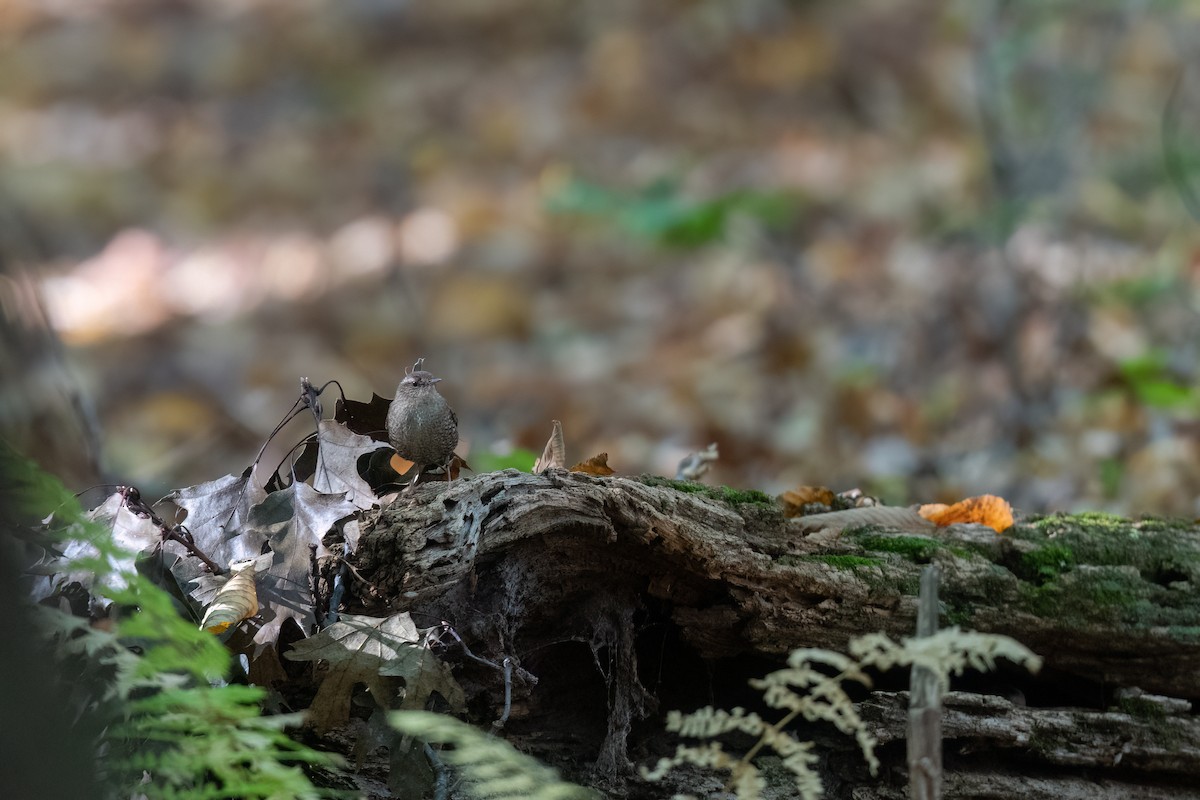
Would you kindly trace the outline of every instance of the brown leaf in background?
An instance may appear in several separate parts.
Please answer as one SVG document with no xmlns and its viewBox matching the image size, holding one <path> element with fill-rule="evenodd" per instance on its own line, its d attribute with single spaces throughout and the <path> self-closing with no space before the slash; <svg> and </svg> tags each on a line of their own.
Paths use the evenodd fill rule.
<svg viewBox="0 0 1200 800">
<path fill-rule="evenodd" d="M 583 462 L 578 463 L 570 468 L 570 472 L 576 472 L 599 476 L 605 476 L 614 474 L 614 470 L 607 464 L 608 453 L 606 452 L 597 455 Z"/>
<path fill-rule="evenodd" d="M 778 499 L 782 505 L 785 516 L 789 518 L 800 516 L 804 513 L 803 507 L 810 504 L 820 504 L 831 508 L 835 501 L 835 495 L 829 488 L 822 486 L 801 486 L 796 489 L 787 491 L 780 495 Z"/>
<path fill-rule="evenodd" d="M 561 421 L 553 420 L 553 429 L 550 437 L 546 444 L 542 454 L 535 462 L 533 469 L 533 474 L 539 474 L 551 468 L 565 469 L 565 445 Z"/>
<path fill-rule="evenodd" d="M 962 523 L 973 523 L 986 525 L 1001 533 L 1013 525 L 1013 512 L 1010 504 L 1002 498 L 994 495 L 983 495 L 963 500 L 949 506 L 942 504 L 928 504 L 920 507 L 919 512 L 921 516 L 940 526 Z"/>
</svg>

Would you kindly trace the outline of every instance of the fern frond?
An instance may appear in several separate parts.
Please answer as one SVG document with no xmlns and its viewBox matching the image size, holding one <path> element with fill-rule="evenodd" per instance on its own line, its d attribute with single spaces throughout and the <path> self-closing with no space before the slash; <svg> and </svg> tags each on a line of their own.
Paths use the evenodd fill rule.
<svg viewBox="0 0 1200 800">
<path fill-rule="evenodd" d="M 207 798 L 317 798 L 338 794 L 314 787 L 301 765 L 333 765 L 339 759 L 292 741 L 283 729 L 300 721 L 294 716 L 265 717 L 260 708 L 265 692 L 257 687 L 227 685 L 221 680 L 231 661 L 224 645 L 180 616 L 170 595 L 134 569 L 133 556 L 119 548 L 109 530 L 84 514 L 76 499 L 27 460 L 17 461 L 0 447 L 0 464 L 17 472 L 24 484 L 37 489 L 22 498 L 32 519 L 42 519 L 52 512 L 58 528 L 31 532 L 30 539 L 64 554 L 50 570 L 75 576 L 117 607 L 115 632 L 93 627 L 89 620 L 72 616 L 67 610 L 30 604 L 28 610 L 53 658 L 71 677 L 68 700 L 78 709 L 82 727 L 101 732 L 95 742 L 97 771 L 113 796 L 192 800 Z"/>
<path fill-rule="evenodd" d="M 765 705 L 788 712 L 773 725 L 739 707 L 729 711 L 706 707 L 686 715 L 675 710 L 668 713 L 666 729 L 691 738 L 711 738 L 734 731 L 758 735 L 758 741 L 739 759 L 725 752 L 719 742 L 711 741 L 705 746 L 678 746 L 674 757 L 661 759 L 652 770 L 644 768 L 640 771 L 645 780 L 660 780 L 671 768 L 686 764 L 728 771 L 731 777 L 727 785 L 742 800 L 757 800 L 762 794 L 763 780 L 751 761 L 763 747 L 772 749 L 782 758 L 783 764 L 794 776 L 800 798 L 815 800 L 823 794 L 823 783 L 815 770 L 818 760 L 811 742 L 800 742 L 784 729 L 797 718 L 831 723 L 842 733 L 853 735 L 873 775 L 880 765 L 874 751 L 876 743 L 843 686 L 848 680 L 870 687 L 872 682 L 864 670 L 870 667 L 886 670 L 896 666 L 921 665 L 932 670 L 946 688 L 950 675 L 960 675 L 968 666 L 980 670 L 994 670 L 997 658 L 1006 658 L 1037 672 L 1042 660 L 1010 637 L 961 631 L 951 627 L 931 637 L 908 639 L 899 644 L 882 634 L 871 634 L 854 639 L 849 646 L 850 656 L 814 648 L 799 648 L 789 655 L 787 667 L 750 682 L 751 686 L 762 691 Z"/>
<path fill-rule="evenodd" d="M 427 742 L 452 746 L 439 752 L 441 759 L 458 770 L 467 781 L 466 788 L 472 797 L 499 800 L 594 800 L 600 796 L 594 791 L 561 780 L 556 771 L 521 753 L 502 739 L 489 737 L 486 733 L 446 715 L 413 710 L 392 712 L 388 718 L 391 726 L 401 733 Z"/>
<path fill-rule="evenodd" d="M 848 647 L 862 665 L 885 670 L 898 666 L 922 666 L 937 675 L 943 690 L 948 689 L 950 676 L 962 674 L 968 667 L 981 671 L 993 671 L 997 658 L 1005 658 L 1036 673 L 1042 665 L 1042 659 L 1015 640 L 1006 636 L 961 630 L 955 626 L 939 631 L 934 636 L 905 639 L 900 645 L 881 633 L 866 635 L 853 640 Z"/>
</svg>

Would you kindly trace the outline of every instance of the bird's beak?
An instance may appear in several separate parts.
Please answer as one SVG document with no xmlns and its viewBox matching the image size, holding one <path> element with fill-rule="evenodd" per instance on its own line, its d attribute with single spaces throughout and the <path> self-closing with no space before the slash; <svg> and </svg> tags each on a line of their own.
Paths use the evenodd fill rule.
<svg viewBox="0 0 1200 800">
<path fill-rule="evenodd" d="M 438 378 L 433 378 L 430 382 L 432 383 L 436 383 L 441 381 L 444 379 Z"/>
</svg>

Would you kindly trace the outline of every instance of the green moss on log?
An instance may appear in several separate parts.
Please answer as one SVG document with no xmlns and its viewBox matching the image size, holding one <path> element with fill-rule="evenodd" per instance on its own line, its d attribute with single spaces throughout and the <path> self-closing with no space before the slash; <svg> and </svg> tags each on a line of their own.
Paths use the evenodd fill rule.
<svg viewBox="0 0 1200 800">
<path fill-rule="evenodd" d="M 793 565 L 804 562 L 815 562 L 827 564 L 838 569 L 852 569 L 864 567 L 881 567 L 885 563 L 883 559 L 853 555 L 831 554 L 827 555 L 786 555 L 779 558 L 775 563 L 787 565 Z"/>
<path fill-rule="evenodd" d="M 937 551 L 944 546 L 941 541 L 928 537 L 901 535 L 891 535 L 872 533 L 865 533 L 852 537 L 857 544 L 867 550 L 897 554 L 910 561 L 921 564 L 929 563 Z"/>
<path fill-rule="evenodd" d="M 751 504 L 776 507 L 777 503 L 771 496 L 761 491 L 752 489 L 737 489 L 725 486 L 714 487 L 694 482 L 670 479 L 651 475 L 637 476 L 636 480 L 648 486 L 666 487 L 690 494 L 699 494 L 734 505 Z"/>
</svg>

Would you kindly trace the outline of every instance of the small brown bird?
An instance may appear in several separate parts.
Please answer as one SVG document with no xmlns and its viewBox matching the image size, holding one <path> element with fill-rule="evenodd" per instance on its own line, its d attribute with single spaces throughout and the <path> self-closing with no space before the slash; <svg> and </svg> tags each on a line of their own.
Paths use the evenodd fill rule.
<svg viewBox="0 0 1200 800">
<path fill-rule="evenodd" d="M 387 422 L 389 442 L 401 457 L 414 462 L 417 468 L 409 488 L 415 485 L 423 470 L 429 467 L 446 467 L 451 460 L 458 442 L 458 421 L 454 412 L 437 390 L 436 385 L 441 379 L 422 369 L 424 359 L 419 359 L 398 385 L 396 395 L 389 408 Z"/>
</svg>

